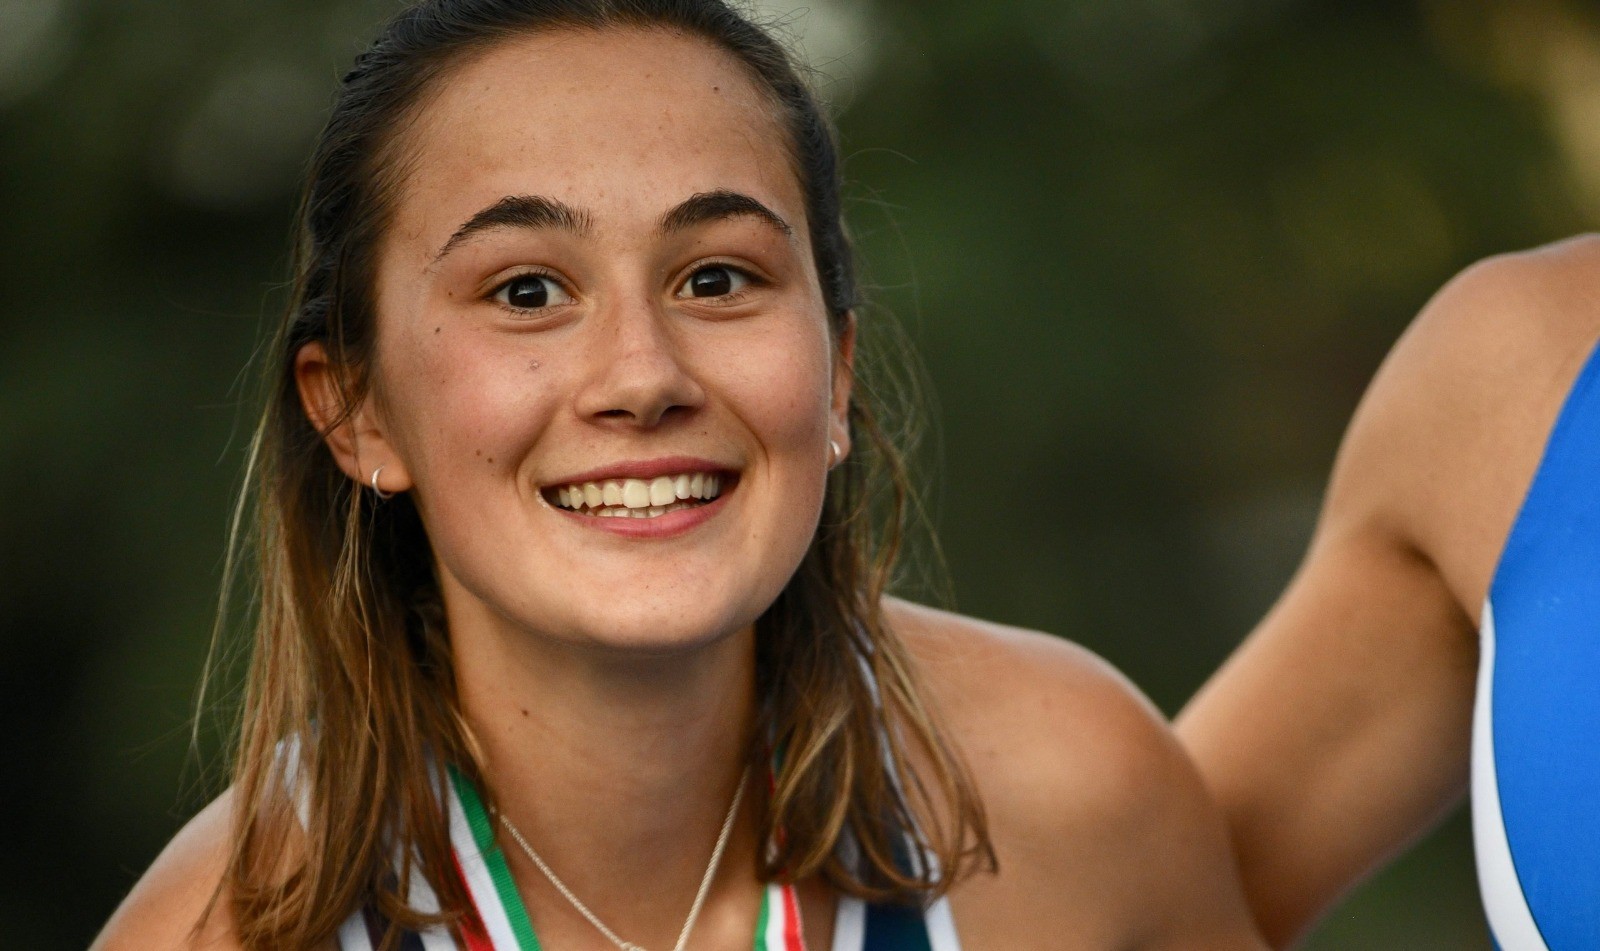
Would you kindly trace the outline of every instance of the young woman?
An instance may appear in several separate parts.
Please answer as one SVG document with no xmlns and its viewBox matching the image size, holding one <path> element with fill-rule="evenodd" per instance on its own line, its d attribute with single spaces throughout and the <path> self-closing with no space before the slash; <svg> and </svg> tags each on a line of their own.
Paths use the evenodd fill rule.
<svg viewBox="0 0 1600 951">
<path fill-rule="evenodd" d="M 261 613 L 233 787 L 175 838 L 105 929 L 100 947 L 702 949 L 1246 948 L 1255 946 L 1219 819 L 1155 712 L 1106 666 L 1068 644 L 886 599 L 895 525 L 874 528 L 878 486 L 897 504 L 905 481 L 853 379 L 855 293 L 831 131 L 780 46 L 717 0 L 430 0 L 401 11 L 346 77 L 309 173 L 295 301 L 272 350 L 272 391 L 254 457 Z"/>
<path fill-rule="evenodd" d="M 1600 313 L 1593 286 L 1600 267 L 1600 241 L 1587 237 L 1478 264 L 1441 290 L 1396 347 L 1370 387 L 1340 450 L 1318 529 L 1305 562 L 1278 606 L 1180 718 L 1180 731 L 1228 814 L 1252 905 L 1270 942 L 1287 946 L 1346 888 L 1426 830 L 1470 785 L 1480 886 L 1492 934 L 1502 951 L 1572 951 L 1600 947 L 1600 760 L 1600 492 Z"/>
</svg>

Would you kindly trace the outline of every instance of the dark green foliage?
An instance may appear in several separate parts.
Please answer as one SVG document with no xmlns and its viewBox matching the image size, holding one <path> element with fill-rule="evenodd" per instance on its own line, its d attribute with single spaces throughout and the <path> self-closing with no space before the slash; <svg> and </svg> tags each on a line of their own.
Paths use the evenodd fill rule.
<svg viewBox="0 0 1600 951">
<path fill-rule="evenodd" d="M 1543 99 L 1490 73 L 1471 26 L 1506 4 L 1437 5 L 1256 0 L 883 0 L 863 15 L 870 33 L 823 87 L 838 105 L 871 322 L 899 318 L 926 363 L 936 397 L 935 439 L 920 457 L 959 609 L 1076 638 L 1121 667 L 1173 712 L 1263 612 L 1296 564 L 1341 427 L 1384 351 L 1433 289 L 1470 260 L 1582 229 L 1581 192 Z M 0 46 L 0 274 L 0 716 L 7 846 L 0 858 L 0 921 L 18 948 L 80 948 L 207 787 L 190 757 L 188 724 L 253 394 L 241 375 L 265 316 L 280 307 L 295 179 L 336 80 L 388 1 L 200 0 L 66 4 L 30 0 L 30 42 Z M 1314 947 L 1483 947 L 1461 821 L 1330 920 Z"/>
</svg>

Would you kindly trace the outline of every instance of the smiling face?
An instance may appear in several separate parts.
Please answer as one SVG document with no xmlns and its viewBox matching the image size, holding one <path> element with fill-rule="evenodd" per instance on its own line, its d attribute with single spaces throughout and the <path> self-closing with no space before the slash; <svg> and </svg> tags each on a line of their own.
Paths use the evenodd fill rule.
<svg viewBox="0 0 1600 951">
<path fill-rule="evenodd" d="M 507 41 L 460 66 L 439 84 L 400 143 L 405 171 L 378 259 L 376 353 L 361 437 L 341 464 L 362 483 L 381 464 L 384 490 L 409 490 L 424 519 L 455 636 L 486 625 L 598 646 L 655 651 L 685 648 L 745 628 L 771 604 L 793 573 L 815 533 L 833 442 L 846 444 L 847 366 L 830 332 L 809 244 L 802 193 L 773 107 L 734 58 L 703 41 L 659 30 L 551 32 Z"/>
</svg>

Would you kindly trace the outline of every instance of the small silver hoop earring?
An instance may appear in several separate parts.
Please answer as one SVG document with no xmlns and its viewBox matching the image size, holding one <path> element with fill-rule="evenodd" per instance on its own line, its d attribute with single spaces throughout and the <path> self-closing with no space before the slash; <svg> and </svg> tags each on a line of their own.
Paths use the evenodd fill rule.
<svg viewBox="0 0 1600 951">
<path fill-rule="evenodd" d="M 835 440 L 829 439 L 830 455 L 830 468 L 838 464 L 841 459 L 842 451 L 838 443 Z"/>
<path fill-rule="evenodd" d="M 379 500 L 386 500 L 392 497 L 393 493 L 383 491 L 378 485 L 378 479 L 385 466 L 380 465 L 373 471 L 369 481 L 371 488 Z"/>
</svg>

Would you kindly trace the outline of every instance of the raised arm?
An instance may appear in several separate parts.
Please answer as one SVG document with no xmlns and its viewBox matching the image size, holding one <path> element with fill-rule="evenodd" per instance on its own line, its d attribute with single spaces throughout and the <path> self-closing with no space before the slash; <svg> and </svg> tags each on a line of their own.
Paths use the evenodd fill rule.
<svg viewBox="0 0 1600 951">
<path fill-rule="evenodd" d="M 1323 512 L 1305 560 L 1284 595 L 1246 642 L 1180 715 L 1177 728 L 1229 821 L 1249 900 L 1270 943 L 1287 946 L 1341 894 L 1433 825 L 1466 790 L 1477 655 L 1476 622 L 1502 545 L 1566 391 L 1600 327 L 1586 282 L 1600 270 L 1596 241 L 1578 240 L 1527 254 L 1494 259 L 1466 271 L 1437 295 L 1390 354 L 1355 415 L 1336 461 Z"/>
</svg>

